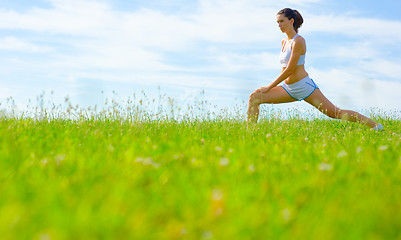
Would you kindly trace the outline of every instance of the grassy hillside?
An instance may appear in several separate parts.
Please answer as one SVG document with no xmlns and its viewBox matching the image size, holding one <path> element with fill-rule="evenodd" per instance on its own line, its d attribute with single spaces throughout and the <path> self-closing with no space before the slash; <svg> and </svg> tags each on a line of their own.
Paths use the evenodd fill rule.
<svg viewBox="0 0 401 240">
<path fill-rule="evenodd" d="M 307 121 L 300 119 L 273 119 L 262 121 L 255 127 L 247 128 L 245 122 L 237 120 L 188 120 L 180 121 L 166 120 L 128 121 L 115 118 L 72 120 L 40 120 L 3 117 L 0 121 L 0 237 L 6 239 L 268 239 L 401 239 L 401 233 L 401 131 L 401 120 L 380 119 L 386 131 L 376 132 L 357 124 L 319 119 Z"/>
</svg>

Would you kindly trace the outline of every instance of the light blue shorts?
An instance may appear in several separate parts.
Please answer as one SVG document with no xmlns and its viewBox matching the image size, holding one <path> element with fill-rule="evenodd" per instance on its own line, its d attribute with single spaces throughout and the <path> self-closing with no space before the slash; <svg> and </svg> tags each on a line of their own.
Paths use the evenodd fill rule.
<svg viewBox="0 0 401 240">
<path fill-rule="evenodd" d="M 288 84 L 284 83 L 281 86 L 290 96 L 299 101 L 303 100 L 311 95 L 315 90 L 315 89 L 319 89 L 317 85 L 314 82 L 308 75 L 307 77 L 292 84 Z"/>
</svg>

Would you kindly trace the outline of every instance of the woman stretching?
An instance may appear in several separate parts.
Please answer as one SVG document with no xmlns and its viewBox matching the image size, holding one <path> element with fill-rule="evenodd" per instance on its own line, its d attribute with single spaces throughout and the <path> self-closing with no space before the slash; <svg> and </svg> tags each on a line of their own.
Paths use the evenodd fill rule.
<svg viewBox="0 0 401 240">
<path fill-rule="evenodd" d="M 286 34 L 287 38 L 282 40 L 282 49 L 280 55 L 280 61 L 282 68 L 281 74 L 277 78 L 267 86 L 259 88 L 250 95 L 248 109 L 248 122 L 257 123 L 259 112 L 259 105 L 265 103 L 284 103 L 304 100 L 331 118 L 340 119 L 360 123 L 376 130 L 382 130 L 384 126 L 354 111 L 340 109 L 335 106 L 324 96 L 315 83 L 309 76 L 304 67 L 305 62 L 306 46 L 304 38 L 297 34 L 299 28 L 303 22 L 303 18 L 297 10 L 293 10 L 288 7 L 278 12 L 277 17 L 278 25 L 282 32 Z M 277 86 L 277 85 L 284 81 L 283 85 Z"/>
</svg>

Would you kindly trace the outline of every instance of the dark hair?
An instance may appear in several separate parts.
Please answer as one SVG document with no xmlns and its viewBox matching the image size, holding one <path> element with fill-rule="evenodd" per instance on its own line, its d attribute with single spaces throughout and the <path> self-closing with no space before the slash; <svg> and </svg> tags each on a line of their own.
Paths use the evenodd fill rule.
<svg viewBox="0 0 401 240">
<path fill-rule="evenodd" d="M 294 10 L 289 8 L 285 8 L 281 10 L 280 10 L 277 15 L 282 14 L 289 19 L 289 20 L 294 19 L 293 27 L 298 34 L 298 28 L 301 27 L 302 23 L 303 23 L 303 19 L 300 13 L 296 10 Z"/>
</svg>

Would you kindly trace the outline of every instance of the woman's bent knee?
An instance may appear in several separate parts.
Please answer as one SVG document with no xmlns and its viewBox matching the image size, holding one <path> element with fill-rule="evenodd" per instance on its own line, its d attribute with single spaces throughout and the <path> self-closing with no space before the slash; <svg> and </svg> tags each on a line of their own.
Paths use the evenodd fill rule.
<svg viewBox="0 0 401 240">
<path fill-rule="evenodd" d="M 261 93 L 256 91 L 252 93 L 251 93 L 249 97 L 249 103 L 254 104 L 260 104 L 261 102 Z"/>
</svg>

